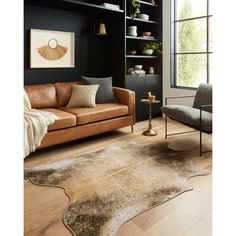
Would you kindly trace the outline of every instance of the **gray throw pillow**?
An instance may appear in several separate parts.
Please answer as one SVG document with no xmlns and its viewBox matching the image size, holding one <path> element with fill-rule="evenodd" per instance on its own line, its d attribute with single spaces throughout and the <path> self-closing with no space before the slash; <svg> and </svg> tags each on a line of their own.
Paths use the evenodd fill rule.
<svg viewBox="0 0 236 236">
<path fill-rule="evenodd" d="M 99 78 L 95 78 L 82 76 L 82 80 L 88 85 L 93 85 L 98 84 L 99 86 L 96 96 L 96 102 L 97 104 L 102 103 L 111 103 L 115 101 L 115 97 L 113 92 L 112 83 L 112 77 Z"/>
</svg>

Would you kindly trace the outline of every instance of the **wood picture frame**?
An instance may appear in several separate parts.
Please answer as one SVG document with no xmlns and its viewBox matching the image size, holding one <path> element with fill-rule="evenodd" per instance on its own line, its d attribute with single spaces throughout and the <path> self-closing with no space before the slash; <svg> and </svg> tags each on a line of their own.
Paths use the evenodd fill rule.
<svg viewBox="0 0 236 236">
<path fill-rule="evenodd" d="M 74 63 L 75 57 L 74 55 L 75 51 L 75 34 L 72 32 L 56 31 L 50 30 L 34 29 L 30 29 L 30 68 L 75 68 L 75 61 Z"/>
</svg>

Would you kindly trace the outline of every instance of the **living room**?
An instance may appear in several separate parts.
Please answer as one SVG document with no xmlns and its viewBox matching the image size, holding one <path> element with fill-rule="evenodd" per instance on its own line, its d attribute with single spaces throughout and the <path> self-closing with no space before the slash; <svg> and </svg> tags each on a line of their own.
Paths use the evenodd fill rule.
<svg viewBox="0 0 236 236">
<path fill-rule="evenodd" d="M 23 77 L 13 83 L 15 97 L 2 109 L 13 112 L 12 117 L 3 117 L 3 124 L 12 123 L 12 128 L 4 127 L 3 140 L 10 140 L 10 144 L 3 145 L 4 156 L 10 157 L 2 173 L 5 179 L 2 187 L 10 189 L 2 201 L 5 209 L 9 201 L 14 212 L 19 212 L 19 216 L 6 213 L 8 220 L 4 220 L 3 235 L 109 235 L 151 235 L 178 236 L 234 234 L 233 222 L 226 210 L 233 207 L 232 181 L 234 172 L 232 162 L 226 159 L 232 156 L 233 138 L 223 142 L 233 128 L 222 108 L 232 110 L 233 80 L 231 87 L 222 82 L 222 78 L 230 77 L 232 67 L 227 61 L 227 70 L 221 71 L 229 44 L 225 44 L 222 51 L 222 28 L 218 32 L 218 6 L 210 0 L 121 0 L 117 1 L 71 0 L 46 1 L 38 0 L 26 0 L 16 4 L 14 23 L 18 25 L 14 33 L 9 25 L 9 37 L 1 44 L 16 46 L 15 54 L 7 52 L 5 59 L 10 62 L 11 68 L 4 64 L 3 73 L 8 69 L 8 76 Z M 10 92 L 3 90 L 4 102 Z M 7 166 L 12 166 L 10 179 Z M 224 199 L 224 206 L 217 201 Z M 9 221 L 17 227 L 9 226 Z M 17 38 L 17 44 L 12 42 Z M 216 77 L 221 77 L 221 83 Z"/>
</svg>

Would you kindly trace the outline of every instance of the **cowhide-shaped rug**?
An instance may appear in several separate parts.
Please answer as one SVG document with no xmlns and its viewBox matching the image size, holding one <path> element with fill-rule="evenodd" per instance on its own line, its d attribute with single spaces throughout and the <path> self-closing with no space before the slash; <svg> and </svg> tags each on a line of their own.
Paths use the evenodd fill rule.
<svg viewBox="0 0 236 236">
<path fill-rule="evenodd" d="M 25 170 L 25 178 L 29 179 L 34 183 L 39 185 L 54 186 L 58 186 L 64 188 L 71 201 L 64 215 L 64 223 L 72 232 L 75 236 L 111 236 L 115 235 L 121 225 L 138 214 L 162 203 L 184 192 L 192 189 L 187 180 L 192 176 L 208 174 L 206 170 L 196 168 L 187 151 L 176 151 L 168 149 L 166 143 L 137 144 L 134 141 L 123 145 L 110 146 L 104 149 L 65 160 L 57 161 L 47 164 L 41 164 Z"/>
</svg>

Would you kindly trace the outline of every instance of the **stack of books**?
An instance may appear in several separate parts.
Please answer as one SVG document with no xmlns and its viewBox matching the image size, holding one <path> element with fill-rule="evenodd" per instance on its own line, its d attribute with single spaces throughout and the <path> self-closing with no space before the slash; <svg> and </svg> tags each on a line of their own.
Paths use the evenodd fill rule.
<svg viewBox="0 0 236 236">
<path fill-rule="evenodd" d="M 105 7 L 117 10 L 121 9 L 120 8 L 120 6 L 115 4 L 107 3 L 102 3 L 101 5 Z"/>
</svg>

